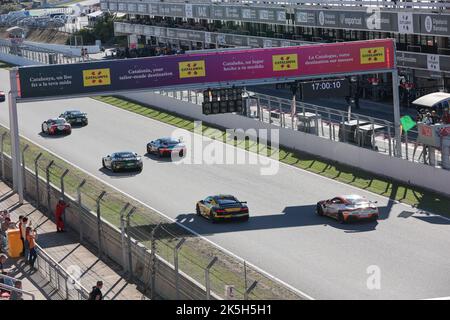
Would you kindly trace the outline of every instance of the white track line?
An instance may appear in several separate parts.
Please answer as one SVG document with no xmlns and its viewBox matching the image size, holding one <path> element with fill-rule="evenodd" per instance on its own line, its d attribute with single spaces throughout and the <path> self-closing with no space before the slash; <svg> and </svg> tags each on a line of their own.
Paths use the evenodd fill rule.
<svg viewBox="0 0 450 320">
<path fill-rule="evenodd" d="M 89 172 L 68 160 L 56 154 L 47 148 L 21 134 L 18 134 L 23 138 L 32 142 L 37 146 L 42 149 L 58 158 L 59 158 L 81 171 L 95 179 L 99 180 L 103 183 L 111 188 L 135 201 L 148 208 L 156 212 L 167 219 L 175 223 L 179 226 L 187 230 L 193 234 L 199 237 L 233 257 L 243 262 L 245 261 L 247 265 L 248 265 L 269 278 L 288 288 L 298 294 L 309 300 L 315 300 L 314 298 L 291 285 L 276 277 L 258 267 L 247 260 L 240 257 L 228 250 L 199 234 L 195 231 L 188 227 L 182 224 L 158 210 L 129 194 L 121 190 Z M 3 122 L 3 126 L 9 130 L 9 126 L 6 126 Z M 106 104 L 110 107 L 112 105 Z M 135 115 L 137 113 L 132 113 Z M 156 121 L 158 120 L 150 119 Z M 124 109 L 118 108 L 122 110 Z M 160 121 L 157 122 L 161 123 Z"/>
</svg>

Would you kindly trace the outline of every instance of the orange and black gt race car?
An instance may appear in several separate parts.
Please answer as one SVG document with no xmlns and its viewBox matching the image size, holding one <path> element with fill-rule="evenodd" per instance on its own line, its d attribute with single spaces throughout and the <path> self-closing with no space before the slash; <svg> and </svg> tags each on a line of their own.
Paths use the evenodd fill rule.
<svg viewBox="0 0 450 320">
<path fill-rule="evenodd" d="M 339 196 L 328 200 L 318 201 L 316 208 L 316 213 L 320 216 L 328 216 L 337 219 L 340 223 L 344 223 L 352 221 L 365 220 L 371 220 L 376 221 L 379 216 L 379 212 L 375 202 L 369 201 L 364 197 L 357 195 L 347 195 L 345 196 Z"/>
<path fill-rule="evenodd" d="M 248 221 L 249 217 L 249 210 L 246 202 L 240 201 L 231 195 L 217 195 L 207 197 L 203 200 L 198 201 L 196 205 L 196 211 L 197 215 L 203 216 L 209 219 L 214 223 L 218 221 L 232 219 L 237 219 L 241 220 Z"/>
</svg>

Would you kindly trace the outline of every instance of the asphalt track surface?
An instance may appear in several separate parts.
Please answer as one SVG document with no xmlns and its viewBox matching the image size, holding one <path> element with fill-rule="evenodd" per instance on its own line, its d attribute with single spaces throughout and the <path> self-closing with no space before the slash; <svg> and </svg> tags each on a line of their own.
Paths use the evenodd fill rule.
<svg viewBox="0 0 450 320">
<path fill-rule="evenodd" d="M 20 134 L 26 137 L 110 184 L 161 211 L 214 242 L 316 299 L 420 299 L 450 296 L 450 220 L 439 216 L 418 214 L 413 208 L 367 192 L 280 163 L 278 174 L 266 176 L 260 175 L 260 166 L 248 164 L 222 165 L 194 164 L 174 164 L 168 159 L 144 156 L 144 168 L 141 174 L 125 173 L 113 174 L 101 169 L 101 157 L 115 151 L 132 150 L 144 155 L 146 142 L 159 137 L 171 135 L 176 128 L 87 98 L 18 104 Z M 382 218 L 378 222 L 356 223 L 341 225 L 332 219 L 315 216 L 314 209 L 317 201 L 338 195 L 358 193 L 378 202 Z M 250 221 L 212 224 L 194 214 L 196 200 L 215 193 L 230 193 L 248 202 L 251 215 Z M 89 126 L 75 129 L 69 137 L 47 137 L 40 134 L 42 120 L 56 116 L 66 109 L 79 109 L 89 114 Z M 367 282 L 373 270 L 379 270 L 380 289 L 368 289 Z M 9 126 L 7 104 L 0 107 L 0 123 Z M 7 91 L 6 72 L 0 71 L 1 90 Z"/>
</svg>

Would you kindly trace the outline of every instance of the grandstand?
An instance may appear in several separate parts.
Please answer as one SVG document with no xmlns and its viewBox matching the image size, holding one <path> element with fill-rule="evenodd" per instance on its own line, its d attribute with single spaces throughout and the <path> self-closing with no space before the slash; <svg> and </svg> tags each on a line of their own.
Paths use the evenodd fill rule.
<svg viewBox="0 0 450 320">
<path fill-rule="evenodd" d="M 158 1 L 154 0 L 101 0 L 101 9 L 108 12 L 126 14 L 125 20 L 115 23 L 115 35 L 127 35 L 131 47 L 138 47 L 146 45 L 169 46 L 185 50 L 208 49 L 218 47 L 269 47 L 299 45 L 306 43 L 321 43 L 388 38 L 395 38 L 397 48 L 397 61 L 402 81 L 401 95 L 407 105 L 417 97 L 431 92 L 442 91 L 450 86 L 450 46 L 449 42 L 450 14 L 450 3 L 446 1 L 421 1 L 417 0 L 379 1 L 362 0 L 356 1 L 338 0 L 295 1 L 291 0 L 273 1 L 230 1 L 196 0 L 187 1 L 175 0 Z M 361 83 L 366 98 L 377 100 L 389 99 L 391 94 L 391 80 L 389 75 L 376 74 L 363 77 Z"/>
</svg>

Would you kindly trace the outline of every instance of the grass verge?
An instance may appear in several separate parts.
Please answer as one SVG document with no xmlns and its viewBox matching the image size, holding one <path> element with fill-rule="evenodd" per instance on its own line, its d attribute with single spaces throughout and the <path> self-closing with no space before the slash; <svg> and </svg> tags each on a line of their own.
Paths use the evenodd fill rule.
<svg viewBox="0 0 450 320">
<path fill-rule="evenodd" d="M 422 210 L 430 211 L 434 213 L 450 216 L 450 198 L 440 194 L 418 187 L 395 181 L 386 177 L 378 176 L 362 170 L 320 158 L 310 154 L 290 150 L 286 148 L 280 148 L 279 153 L 280 161 L 287 164 L 360 188 L 410 205 Z M 121 97 L 111 96 L 94 97 L 94 99 L 107 103 L 116 107 L 136 113 L 158 121 L 191 131 L 195 129 L 192 121 L 175 114 L 163 111 L 153 106 L 140 103 Z M 206 136 L 213 136 L 218 137 L 216 131 L 221 129 L 208 125 L 203 124 L 203 134 Z M 235 146 L 251 151 L 265 151 L 242 141 L 241 143 L 235 143 Z M 221 134 L 225 135 L 223 129 Z"/>
</svg>

